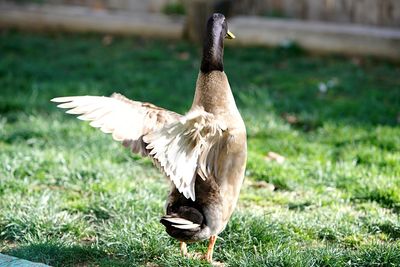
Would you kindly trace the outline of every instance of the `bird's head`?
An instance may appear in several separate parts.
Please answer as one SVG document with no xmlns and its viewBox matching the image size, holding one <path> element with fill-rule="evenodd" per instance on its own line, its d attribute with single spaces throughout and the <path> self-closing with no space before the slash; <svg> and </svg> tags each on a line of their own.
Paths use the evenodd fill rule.
<svg viewBox="0 0 400 267">
<path fill-rule="evenodd" d="M 203 57 L 201 67 L 201 71 L 204 73 L 210 72 L 216 70 L 223 71 L 223 60 L 224 38 L 233 39 L 235 38 L 234 34 L 229 31 L 227 23 L 224 15 L 219 13 L 215 13 L 208 19 L 207 23 L 205 40 L 203 50 Z"/>
<path fill-rule="evenodd" d="M 207 26 L 207 37 L 213 37 L 213 39 L 217 39 L 222 40 L 225 38 L 230 39 L 234 39 L 235 37 L 233 33 L 229 31 L 227 23 L 224 15 L 219 13 L 215 13 L 208 19 Z"/>
</svg>

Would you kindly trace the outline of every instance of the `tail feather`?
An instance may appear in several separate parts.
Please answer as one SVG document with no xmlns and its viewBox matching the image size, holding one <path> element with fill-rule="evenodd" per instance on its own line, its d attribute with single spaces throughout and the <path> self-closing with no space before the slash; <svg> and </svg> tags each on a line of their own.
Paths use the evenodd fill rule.
<svg viewBox="0 0 400 267">
<path fill-rule="evenodd" d="M 167 216 L 169 217 L 165 216 L 164 216 L 163 215 L 162 220 L 165 220 L 172 223 L 180 225 L 188 225 L 193 224 L 193 222 L 189 220 L 183 218 L 177 217 Z"/>
<path fill-rule="evenodd" d="M 210 236 L 210 229 L 205 223 L 204 217 L 202 213 L 197 209 L 193 207 L 184 205 L 179 207 L 167 208 L 167 215 L 163 216 L 160 221 L 166 228 L 167 233 L 171 236 L 181 241 L 186 242 L 193 242 L 205 239 Z"/>
<path fill-rule="evenodd" d="M 200 224 L 195 223 L 186 219 L 185 219 L 178 217 L 167 216 L 163 216 L 160 221 L 163 224 L 167 227 L 172 227 L 185 230 L 194 229 L 200 226 Z"/>
<path fill-rule="evenodd" d="M 186 230 L 194 229 L 200 226 L 199 224 L 182 225 L 176 225 L 172 224 L 171 226 L 179 229 Z"/>
</svg>

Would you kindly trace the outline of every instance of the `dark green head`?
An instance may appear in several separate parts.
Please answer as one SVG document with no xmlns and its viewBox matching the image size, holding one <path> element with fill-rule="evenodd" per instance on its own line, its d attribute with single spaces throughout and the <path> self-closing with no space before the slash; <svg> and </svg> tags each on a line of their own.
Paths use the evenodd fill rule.
<svg viewBox="0 0 400 267">
<path fill-rule="evenodd" d="M 204 73 L 207 73 L 216 70 L 223 71 L 223 60 L 224 38 L 232 39 L 236 37 L 228 30 L 228 26 L 224 15 L 218 13 L 214 13 L 208 20 L 206 33 L 203 50 L 203 56 L 200 70 Z"/>
</svg>

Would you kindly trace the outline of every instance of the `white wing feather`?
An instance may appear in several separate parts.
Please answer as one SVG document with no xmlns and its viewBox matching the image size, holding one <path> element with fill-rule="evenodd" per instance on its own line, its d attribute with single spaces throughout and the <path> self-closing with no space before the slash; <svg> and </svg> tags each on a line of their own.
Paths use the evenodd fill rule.
<svg viewBox="0 0 400 267">
<path fill-rule="evenodd" d="M 66 113 L 78 115 L 79 114 L 83 114 L 77 118 L 86 121 L 91 121 L 90 125 L 93 127 L 98 128 L 105 133 L 111 133 L 113 138 L 118 141 L 129 140 L 138 140 L 144 133 L 143 126 L 147 109 L 141 108 L 140 102 L 128 103 L 112 97 L 86 96 L 79 96 L 77 97 L 61 97 L 52 99 L 53 102 L 64 103 L 58 105 L 58 107 L 70 109 Z M 136 103 L 136 107 L 132 105 Z"/>
</svg>

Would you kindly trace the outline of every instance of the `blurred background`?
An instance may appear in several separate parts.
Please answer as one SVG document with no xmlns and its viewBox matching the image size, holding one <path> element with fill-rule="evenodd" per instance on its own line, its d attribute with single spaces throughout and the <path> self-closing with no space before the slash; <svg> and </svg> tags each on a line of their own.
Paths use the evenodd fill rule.
<svg viewBox="0 0 400 267">
<path fill-rule="evenodd" d="M 365 54 L 399 58 L 399 53 L 400 2 L 395 0 L 279 0 L 194 0 L 188 1 L 176 0 L 26 0 L 6 1 L 2 0 L 0 24 L 8 26 L 41 29 L 59 29 L 84 32 L 89 31 L 132 34 L 146 36 L 176 38 L 186 37 L 193 41 L 201 41 L 204 34 L 204 22 L 211 12 L 220 12 L 231 18 L 230 23 L 232 29 L 236 31 L 240 37 L 236 43 L 255 45 L 277 45 L 294 41 L 307 49 L 318 51 L 327 51 L 351 54 Z"/>
<path fill-rule="evenodd" d="M 238 106 L 246 124 L 248 137 L 248 159 L 246 175 L 237 210 L 216 245 L 215 258 L 229 266 L 400 266 L 400 0 L 259 0 L 214 1 L 130 0 L 20 0 L 0 2 L 0 253 L 57 266 L 209 266 L 204 262 L 180 257 L 178 244 L 166 234 L 159 221 L 168 191 L 168 185 L 149 160 L 134 155 L 107 136 L 57 109 L 49 100 L 57 96 L 80 95 L 108 95 L 119 92 L 134 100 L 148 102 L 183 114 L 190 108 L 201 57 L 201 44 L 206 18 L 213 12 L 221 12 L 228 16 L 228 26 L 237 38 L 225 42 L 224 65 Z M 205 251 L 206 243 L 189 245 L 189 251 Z"/>
</svg>

